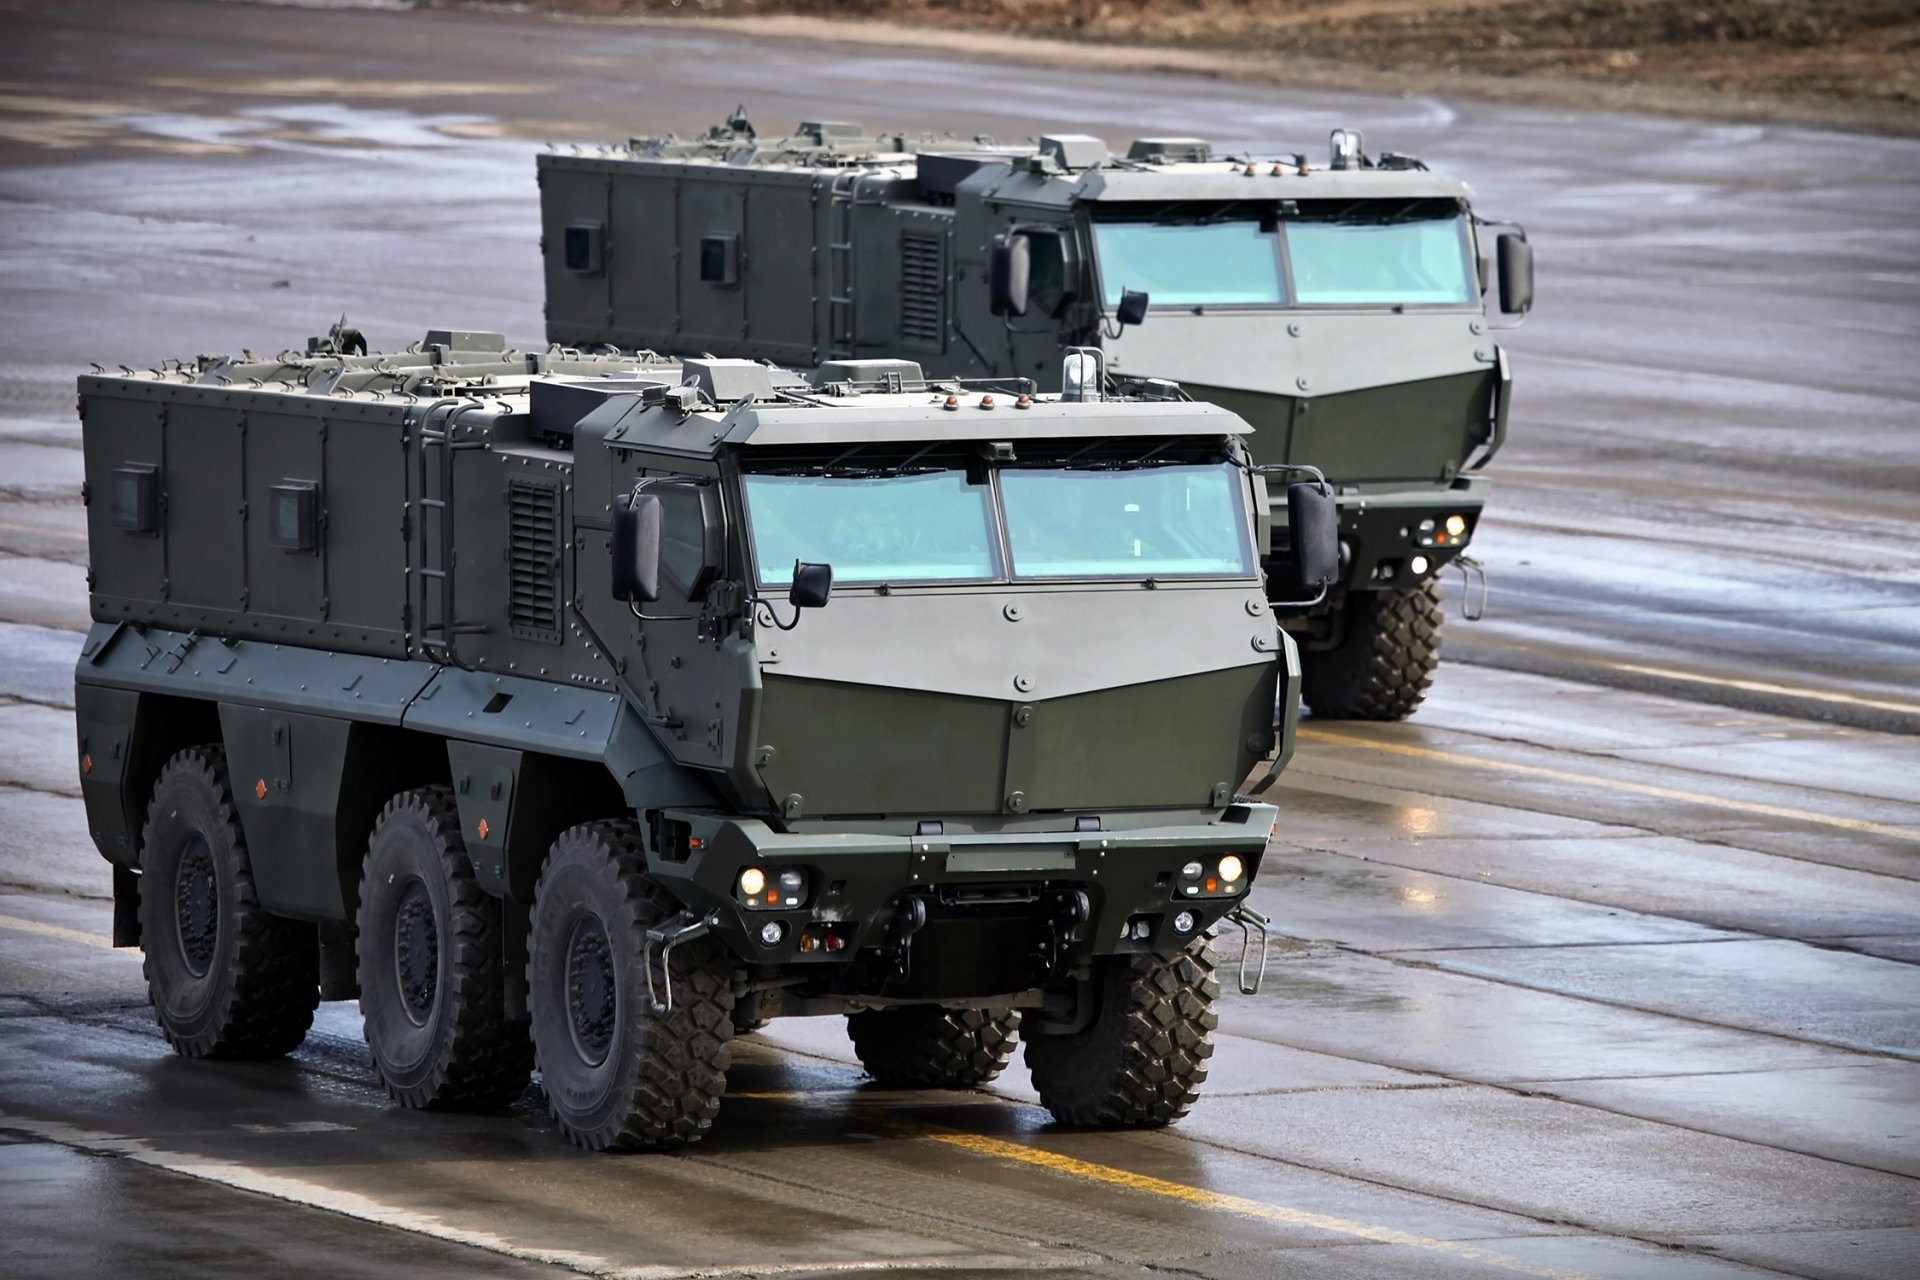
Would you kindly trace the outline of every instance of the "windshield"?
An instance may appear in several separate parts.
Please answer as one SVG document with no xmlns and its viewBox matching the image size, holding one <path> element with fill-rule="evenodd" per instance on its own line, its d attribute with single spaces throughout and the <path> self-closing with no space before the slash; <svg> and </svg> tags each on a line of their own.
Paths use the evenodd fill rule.
<svg viewBox="0 0 1920 1280">
<path fill-rule="evenodd" d="M 970 482 L 962 469 L 858 477 L 748 473 L 744 482 L 760 582 L 768 587 L 789 585 L 795 560 L 833 565 L 835 583 L 994 581 L 1040 578 L 1251 577 L 1255 572 L 1240 471 L 1230 462 L 1125 467 L 1006 467 L 998 472 L 998 485 Z M 1003 527 L 1013 564 L 1003 568 L 1000 535 Z"/>
<path fill-rule="evenodd" d="M 1095 235 L 1106 304 L 1117 307 L 1124 289 L 1147 292 L 1155 305 L 1256 304 L 1277 305 L 1284 297 L 1275 232 L 1250 219 L 1196 225 L 1138 222 L 1095 222 Z"/>
<path fill-rule="evenodd" d="M 1224 465 L 1173 466 L 1107 471 L 1073 470 L 1008 470 L 1002 473 L 1001 485 L 1014 572 L 1017 577 L 1109 577 L 1251 575 L 1252 567 L 1235 468 Z"/>
<path fill-rule="evenodd" d="M 969 484 L 963 471 L 945 470 L 878 477 L 846 477 L 751 474 L 744 477 L 754 546 L 763 584 L 790 585 L 794 560 L 832 564 L 835 582 L 883 582 L 991 580 L 1001 577 L 988 484 Z"/>
<path fill-rule="evenodd" d="M 1117 307 L 1124 289 L 1147 291 L 1154 306 L 1311 305 L 1466 305 L 1477 301 L 1464 214 L 1452 213 L 1387 222 L 1359 220 L 1348 205 L 1343 219 L 1287 217 L 1276 226 L 1251 216 L 1202 220 L 1205 208 L 1193 208 L 1189 222 L 1097 221 L 1092 225 L 1105 303 Z"/>
<path fill-rule="evenodd" d="M 1385 224 L 1301 221 L 1288 223 L 1286 234 L 1296 301 L 1303 304 L 1460 304 L 1476 300 L 1469 274 L 1463 217 L 1458 216 Z"/>
</svg>

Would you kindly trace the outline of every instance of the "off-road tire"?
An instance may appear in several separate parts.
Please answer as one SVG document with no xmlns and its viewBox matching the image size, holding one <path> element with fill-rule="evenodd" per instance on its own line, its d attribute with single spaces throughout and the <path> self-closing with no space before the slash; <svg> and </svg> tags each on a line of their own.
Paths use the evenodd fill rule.
<svg viewBox="0 0 1920 1280">
<path fill-rule="evenodd" d="M 1023 1035 L 1025 1060 L 1043 1104 L 1062 1125 L 1102 1128 L 1164 1126 L 1184 1116 L 1197 1098 L 1213 1050 L 1210 1035 L 1219 1020 L 1213 1006 L 1220 989 L 1215 973 L 1219 959 L 1206 938 L 1198 938 L 1185 949 L 1171 953 L 1104 957 L 1093 994 L 1100 1002 L 1094 1021 L 1077 1033 L 1049 1036 Z"/>
<path fill-rule="evenodd" d="M 672 1012 L 656 1014 L 650 1003 L 646 978 L 646 932 L 679 913 L 679 903 L 646 876 L 639 828 L 629 820 L 589 823 L 563 832 L 552 847 L 538 883 L 530 930 L 529 1000 L 538 1066 L 553 1115 L 566 1139 L 587 1149 L 665 1150 L 696 1140 L 710 1127 L 724 1094 L 733 1025 L 735 966 L 725 948 L 709 935 L 674 948 L 666 971 L 654 960 L 654 984 L 672 983 Z"/>
<path fill-rule="evenodd" d="M 386 804 L 374 826 L 363 867 L 357 941 L 360 1006 L 373 1065 L 393 1100 L 411 1108 L 495 1109 L 522 1095 L 529 1082 L 533 1056 L 527 1021 L 507 1019 L 502 903 L 479 887 L 461 835 L 459 815 L 451 786 L 433 786 L 397 794 Z"/>
<path fill-rule="evenodd" d="M 222 746 L 204 745 L 177 752 L 160 770 L 142 831 L 140 918 L 148 995 L 163 1035 L 178 1053 L 191 1058 L 268 1058 L 286 1055 L 303 1042 L 318 1003 L 318 945 L 315 927 L 270 915 L 257 902 L 248 850 L 239 824 Z"/>
<path fill-rule="evenodd" d="M 1405 591 L 1353 592 L 1347 597 L 1346 633 L 1341 643 L 1332 649 L 1303 651 L 1302 699 L 1318 718 L 1388 721 L 1404 719 L 1419 706 L 1430 686 L 1439 658 L 1442 611 L 1440 584 L 1433 578 Z"/>
<path fill-rule="evenodd" d="M 848 1017 L 848 1031 L 856 1055 L 875 1083 L 884 1088 L 972 1088 L 994 1080 L 1010 1061 L 1021 1016 L 1015 1010 L 998 1013 L 981 1009 L 948 1009 L 932 1005 L 913 1005 L 857 1012 Z"/>
</svg>

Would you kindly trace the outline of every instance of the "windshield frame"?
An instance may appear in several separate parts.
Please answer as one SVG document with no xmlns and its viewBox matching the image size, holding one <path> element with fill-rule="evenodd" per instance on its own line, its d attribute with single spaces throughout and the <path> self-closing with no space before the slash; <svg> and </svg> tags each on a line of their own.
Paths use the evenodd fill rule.
<svg viewBox="0 0 1920 1280">
<path fill-rule="evenodd" d="M 1279 302 L 1158 302 L 1149 294 L 1149 312 L 1224 313 L 1328 312 L 1389 313 L 1485 312 L 1486 294 L 1479 273 L 1479 248 L 1471 211 L 1457 202 L 1434 203 L 1429 215 L 1350 220 L 1377 225 L 1456 218 L 1459 224 L 1462 259 L 1469 299 L 1458 302 L 1300 302 L 1288 229 L 1294 224 L 1337 220 L 1280 210 L 1287 200 L 1239 201 L 1224 207 L 1196 201 L 1086 203 L 1082 223 L 1093 280 L 1089 296 L 1103 315 L 1113 312 L 1096 227 L 1098 223 L 1135 222 L 1193 225 L 1217 218 L 1223 221 L 1275 221 L 1275 246 L 1283 295 Z M 1393 202 L 1375 197 L 1360 203 L 1393 206 Z M 1179 217 L 1183 205 L 1192 211 L 1191 217 Z M 1237 207 L 1244 207 L 1244 212 L 1220 216 Z M 1131 287 L 1121 280 L 1115 288 Z"/>
<path fill-rule="evenodd" d="M 836 570 L 835 591 L 885 592 L 903 588 L 930 589 L 1045 589 L 1074 585 L 1137 587 L 1148 582 L 1170 584 L 1243 584 L 1260 580 L 1261 560 L 1255 537 L 1255 514 L 1240 453 L 1233 451 L 1208 463 L 1197 464 L 1191 460 L 1148 463 L 1141 467 L 1066 467 L 1045 463 L 988 466 L 986 513 L 998 575 L 993 577 L 861 579 L 840 580 Z M 1016 574 L 1001 478 L 1007 470 L 1085 470 L 1102 473 L 1117 470 L 1157 470 L 1160 466 L 1211 465 L 1233 473 L 1230 489 L 1236 496 L 1235 536 L 1241 563 L 1250 567 L 1242 573 L 1061 574 Z M 751 497 L 747 481 L 755 475 L 769 472 L 748 466 L 736 471 L 742 542 L 750 578 L 759 590 L 785 590 L 788 582 L 769 580 L 754 533 Z M 876 476 L 847 478 L 899 478 Z"/>
</svg>

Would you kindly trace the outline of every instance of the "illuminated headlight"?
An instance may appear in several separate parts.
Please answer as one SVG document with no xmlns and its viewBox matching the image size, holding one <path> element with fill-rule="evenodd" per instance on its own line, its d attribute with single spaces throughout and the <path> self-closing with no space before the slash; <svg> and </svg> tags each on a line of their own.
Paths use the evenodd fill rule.
<svg viewBox="0 0 1920 1280">
<path fill-rule="evenodd" d="M 1467 518 L 1463 515 L 1457 513 L 1439 517 L 1429 517 L 1418 522 L 1413 532 L 1415 544 L 1424 547 L 1445 547 L 1463 545 L 1467 540 L 1469 526 Z"/>
<path fill-rule="evenodd" d="M 1409 569 L 1411 573 L 1417 576 L 1426 574 L 1430 567 L 1430 562 L 1426 556 L 1416 555 L 1409 560 Z"/>
<path fill-rule="evenodd" d="M 808 886 L 807 873 L 801 868 L 784 868 L 770 879 L 768 873 L 757 867 L 749 867 L 740 874 L 737 883 L 737 897 L 747 908 L 757 910 L 774 910 L 800 907 L 804 902 Z"/>
<path fill-rule="evenodd" d="M 1218 868 L 1220 880 L 1228 884 L 1239 881 L 1244 873 L 1244 862 L 1236 855 L 1227 855 L 1220 860 Z"/>
</svg>

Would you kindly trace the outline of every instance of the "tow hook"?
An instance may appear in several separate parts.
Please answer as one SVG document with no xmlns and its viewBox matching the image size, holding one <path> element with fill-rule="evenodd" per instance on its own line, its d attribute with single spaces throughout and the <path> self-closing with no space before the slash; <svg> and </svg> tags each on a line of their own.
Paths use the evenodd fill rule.
<svg viewBox="0 0 1920 1280">
<path fill-rule="evenodd" d="M 669 965 L 671 952 L 678 946 L 708 934 L 719 917 L 719 910 L 714 910 L 699 919 L 685 912 L 647 931 L 643 945 L 643 967 L 645 972 L 650 1006 L 655 1014 L 670 1014 L 673 1009 L 673 994 Z M 656 945 L 659 949 L 659 961 L 662 977 L 661 988 L 664 992 L 664 1000 L 657 994 L 653 975 L 654 951 Z"/>
<path fill-rule="evenodd" d="M 1455 556 L 1451 564 L 1460 571 L 1463 581 L 1461 602 L 1462 618 L 1467 621 L 1479 621 L 1486 615 L 1489 590 L 1489 579 L 1484 565 L 1472 557 L 1461 554 Z M 1478 585 L 1478 597 L 1476 603 L 1474 588 L 1476 581 Z"/>
<path fill-rule="evenodd" d="M 1268 943 L 1270 919 L 1242 902 L 1221 919 L 1241 928 L 1243 935 L 1243 947 L 1239 962 L 1238 983 L 1242 995 L 1257 995 L 1263 985 L 1268 959 Z M 1250 985 L 1247 977 L 1252 934 L 1257 930 L 1260 937 L 1259 966 Z"/>
<path fill-rule="evenodd" d="M 910 978 L 912 941 L 919 930 L 925 926 L 928 917 L 926 903 L 921 897 L 909 896 L 902 899 L 889 927 L 887 949 L 892 959 L 894 971 L 903 982 Z"/>
</svg>

